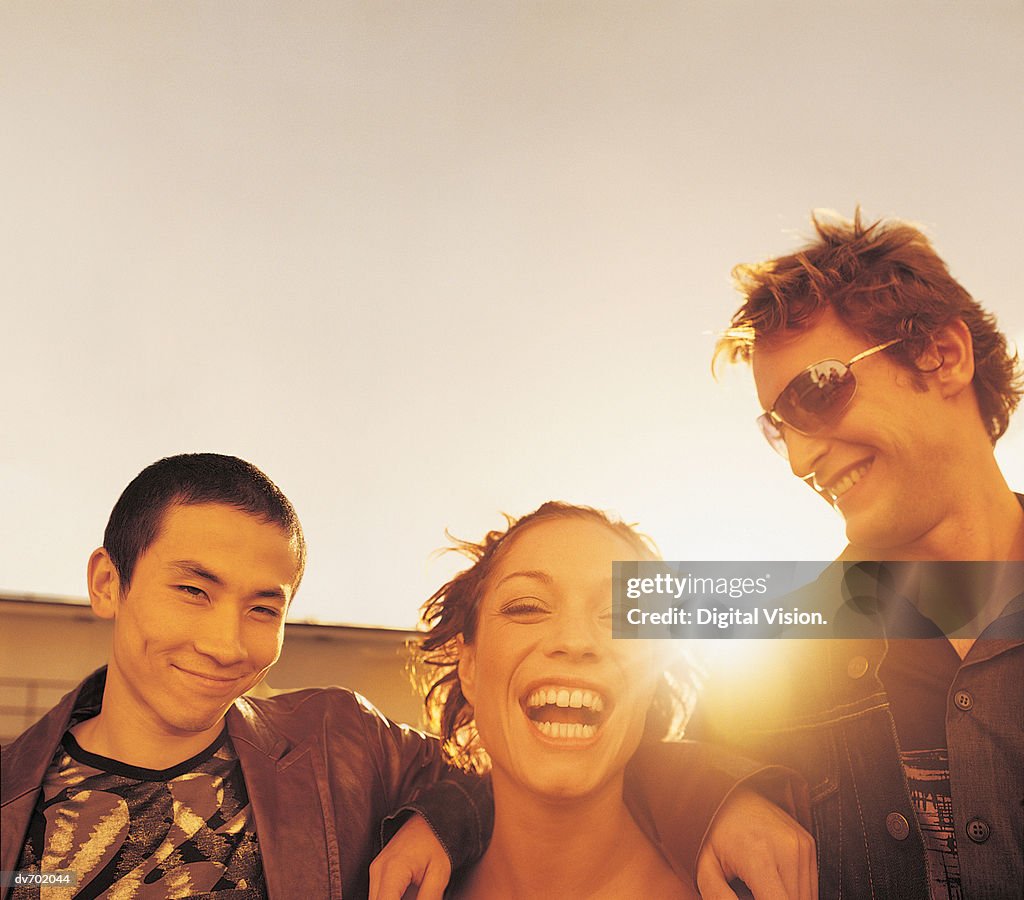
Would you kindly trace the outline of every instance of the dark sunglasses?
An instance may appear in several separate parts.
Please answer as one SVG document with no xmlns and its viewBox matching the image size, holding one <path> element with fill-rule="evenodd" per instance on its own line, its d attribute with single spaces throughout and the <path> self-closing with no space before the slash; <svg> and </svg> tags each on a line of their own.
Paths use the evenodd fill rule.
<svg viewBox="0 0 1024 900">
<path fill-rule="evenodd" d="M 851 368 L 855 363 L 896 344 L 903 339 L 895 339 L 880 344 L 858 354 L 845 363 L 835 359 L 827 359 L 813 364 L 794 377 L 778 396 L 773 407 L 757 418 L 760 429 L 769 443 L 779 454 L 788 459 L 788 450 L 782 429 L 783 425 L 805 435 L 813 435 L 837 421 L 850 404 L 856 392 L 857 382 Z"/>
</svg>

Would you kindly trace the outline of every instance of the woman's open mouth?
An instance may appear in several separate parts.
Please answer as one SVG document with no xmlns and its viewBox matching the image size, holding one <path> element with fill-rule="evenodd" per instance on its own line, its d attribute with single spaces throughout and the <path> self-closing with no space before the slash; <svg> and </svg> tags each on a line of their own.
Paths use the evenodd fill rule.
<svg viewBox="0 0 1024 900">
<path fill-rule="evenodd" d="M 594 690 L 555 684 L 545 684 L 531 690 L 526 697 L 523 705 L 527 718 L 532 722 L 539 732 L 549 738 L 578 740 L 594 737 L 606 718 L 605 710 L 607 702 L 602 694 Z"/>
</svg>

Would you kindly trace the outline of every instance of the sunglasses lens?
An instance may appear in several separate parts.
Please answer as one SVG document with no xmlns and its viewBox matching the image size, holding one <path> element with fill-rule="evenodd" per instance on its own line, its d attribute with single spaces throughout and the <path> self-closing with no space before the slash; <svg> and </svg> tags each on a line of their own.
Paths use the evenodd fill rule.
<svg viewBox="0 0 1024 900">
<path fill-rule="evenodd" d="M 849 367 L 838 360 L 827 360 L 810 367 L 791 381 L 776 402 L 775 410 L 781 419 L 799 431 L 810 434 L 834 422 L 846 408 L 852 399 L 856 388 L 856 381 Z"/>
<path fill-rule="evenodd" d="M 766 413 L 758 417 L 757 422 L 763 435 L 773 449 L 783 457 L 788 459 L 788 449 L 782 433 L 773 419 Z"/>
</svg>

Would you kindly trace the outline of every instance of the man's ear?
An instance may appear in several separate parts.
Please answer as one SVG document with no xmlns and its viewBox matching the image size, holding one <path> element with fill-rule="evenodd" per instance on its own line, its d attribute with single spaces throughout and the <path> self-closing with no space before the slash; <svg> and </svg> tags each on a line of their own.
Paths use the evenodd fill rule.
<svg viewBox="0 0 1024 900">
<path fill-rule="evenodd" d="M 943 397 L 953 397 L 972 384 L 975 371 L 975 365 L 972 336 L 968 327 L 962 319 L 957 318 L 936 332 L 930 345 L 917 360 L 917 366 L 928 379 L 929 383 L 937 386 Z"/>
<path fill-rule="evenodd" d="M 110 619 L 115 618 L 120 592 L 120 580 L 117 570 L 106 549 L 101 547 L 95 550 L 90 557 L 87 570 L 87 579 L 90 601 L 94 613 L 101 618 Z"/>
<path fill-rule="evenodd" d="M 456 637 L 459 661 L 458 666 L 458 673 L 463 695 L 472 706 L 474 704 L 475 690 L 475 646 L 466 642 L 462 634 Z"/>
</svg>

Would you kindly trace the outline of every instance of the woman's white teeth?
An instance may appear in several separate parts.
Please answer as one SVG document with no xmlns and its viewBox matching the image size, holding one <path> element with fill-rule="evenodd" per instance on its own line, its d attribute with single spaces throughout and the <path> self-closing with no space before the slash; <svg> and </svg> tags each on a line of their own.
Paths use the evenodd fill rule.
<svg viewBox="0 0 1024 900">
<path fill-rule="evenodd" d="M 527 699 L 527 707 L 532 708 L 548 705 L 566 708 L 586 708 L 598 713 L 604 710 L 604 701 L 600 695 L 589 690 L 572 689 L 549 687 L 534 690 Z"/>
<path fill-rule="evenodd" d="M 590 738 L 596 733 L 596 726 L 577 723 L 567 723 L 535 722 L 536 727 L 546 736 L 556 738 Z"/>
</svg>

